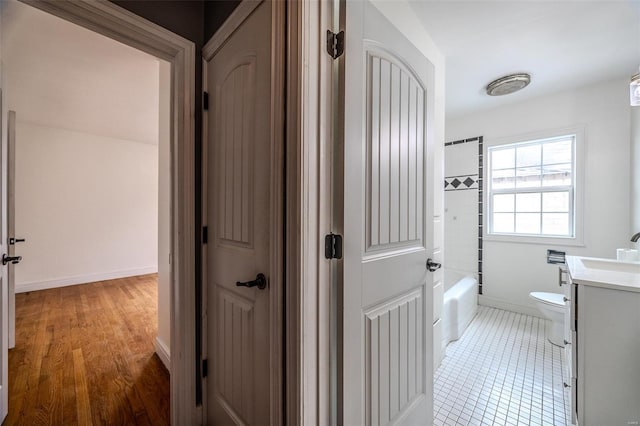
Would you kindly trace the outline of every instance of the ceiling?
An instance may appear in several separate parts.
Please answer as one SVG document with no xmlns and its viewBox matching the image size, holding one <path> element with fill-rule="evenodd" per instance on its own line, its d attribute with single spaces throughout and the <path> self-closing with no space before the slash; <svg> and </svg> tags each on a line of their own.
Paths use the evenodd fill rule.
<svg viewBox="0 0 640 426">
<path fill-rule="evenodd" d="M 640 66 L 640 0 L 602 1 L 575 0 L 571 1 L 456 1 L 409 1 L 424 26 L 446 58 L 446 111 L 448 117 L 459 117 L 474 111 L 501 106 L 564 90 L 568 90 L 602 81 L 629 78 Z M 154 57 L 16 1 L 6 1 L 3 13 L 3 53 L 11 108 L 16 110 L 20 120 L 107 136 L 150 143 L 157 141 L 158 91 L 158 60 Z M 532 84 L 520 92 L 502 97 L 488 97 L 483 88 L 493 79 L 513 72 L 529 72 L 532 76 Z"/>
<path fill-rule="evenodd" d="M 448 117 L 458 118 L 472 112 L 524 101 L 536 97 L 613 79 L 627 79 L 638 70 L 640 63 L 640 0 L 602 1 L 575 0 L 571 1 L 410 1 L 411 5 L 433 40 L 446 58 L 446 112 Z M 529 72 L 533 78 L 531 84 L 520 92 L 502 97 L 491 97 L 485 94 L 484 88 L 491 80 L 515 72 Z"/>
<path fill-rule="evenodd" d="M 115 138 L 157 144 L 158 134 L 159 60 L 145 53 L 16 1 L 3 1 L 6 8 L 3 12 L 2 25 L 3 59 L 9 108 L 17 111 L 17 120 Z"/>
</svg>

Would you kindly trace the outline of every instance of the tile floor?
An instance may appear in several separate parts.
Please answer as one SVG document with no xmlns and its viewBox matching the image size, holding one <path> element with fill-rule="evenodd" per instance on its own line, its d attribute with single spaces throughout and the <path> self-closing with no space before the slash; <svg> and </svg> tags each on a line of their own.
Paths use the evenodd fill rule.
<svg viewBox="0 0 640 426">
<path fill-rule="evenodd" d="M 545 328 L 551 326 L 549 321 L 530 316 L 481 306 L 476 317 L 459 340 L 448 344 L 445 357 L 434 378 L 434 425 L 540 425 L 567 426 L 571 424 L 569 412 L 570 396 L 563 386 L 563 372 L 564 355 L 561 349 L 549 343 L 545 337 Z"/>
</svg>

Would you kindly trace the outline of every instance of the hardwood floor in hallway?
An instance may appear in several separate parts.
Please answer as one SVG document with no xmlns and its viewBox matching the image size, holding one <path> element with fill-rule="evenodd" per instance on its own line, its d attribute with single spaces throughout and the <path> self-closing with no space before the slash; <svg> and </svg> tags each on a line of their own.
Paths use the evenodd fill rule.
<svg viewBox="0 0 640 426">
<path fill-rule="evenodd" d="M 155 353 L 153 344 L 157 331 L 157 276 L 154 274 L 19 294 L 16 295 L 16 347 L 9 351 L 9 413 L 4 425 L 82 425 L 169 424 L 169 373 Z"/>
</svg>

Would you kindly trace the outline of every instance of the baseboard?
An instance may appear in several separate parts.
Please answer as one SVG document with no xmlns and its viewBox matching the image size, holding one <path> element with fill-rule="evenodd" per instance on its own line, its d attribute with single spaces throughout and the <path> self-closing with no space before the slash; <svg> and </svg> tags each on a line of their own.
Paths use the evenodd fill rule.
<svg viewBox="0 0 640 426">
<path fill-rule="evenodd" d="M 170 350 L 164 341 L 157 336 L 154 343 L 156 353 L 163 363 L 170 373 Z"/>
<path fill-rule="evenodd" d="M 15 285 L 15 292 L 19 293 L 42 290 L 89 283 L 94 282 L 149 274 L 158 272 L 158 265 L 147 267 L 102 273 L 54 279 L 52 280 L 28 282 Z"/>
<path fill-rule="evenodd" d="M 517 304 L 500 299 L 486 296 L 484 295 L 478 295 L 478 303 L 481 305 L 500 309 L 504 310 L 528 315 L 540 318 L 544 318 L 540 312 L 534 307 Z"/>
</svg>

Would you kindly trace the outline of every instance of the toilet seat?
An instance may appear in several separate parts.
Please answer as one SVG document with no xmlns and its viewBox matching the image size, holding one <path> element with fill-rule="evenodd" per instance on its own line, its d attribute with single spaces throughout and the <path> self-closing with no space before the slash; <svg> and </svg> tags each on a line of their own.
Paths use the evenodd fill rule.
<svg viewBox="0 0 640 426">
<path fill-rule="evenodd" d="M 536 292 L 531 292 L 529 296 L 541 303 L 555 307 L 562 308 L 565 306 L 564 295 L 560 293 Z"/>
</svg>

